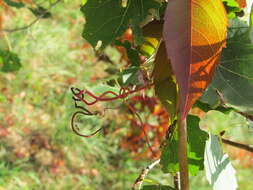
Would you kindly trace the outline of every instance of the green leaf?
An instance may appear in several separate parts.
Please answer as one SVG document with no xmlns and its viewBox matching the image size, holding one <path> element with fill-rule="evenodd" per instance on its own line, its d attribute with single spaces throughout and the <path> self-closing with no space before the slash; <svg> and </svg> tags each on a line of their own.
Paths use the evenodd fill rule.
<svg viewBox="0 0 253 190">
<path fill-rule="evenodd" d="M 232 18 L 230 19 L 236 18 L 237 14 L 241 12 L 242 11 L 243 11 L 240 7 L 236 0 L 222 0 L 224 4 L 229 18 Z"/>
<path fill-rule="evenodd" d="M 210 135 L 210 137 L 206 144 L 205 153 L 205 161 L 204 161 L 207 180 L 212 186 L 214 190 L 222 190 L 227 189 L 232 190 L 236 190 L 238 185 L 236 180 L 235 171 L 229 159 L 227 154 L 223 154 L 222 148 L 218 137 L 213 135 Z"/>
<path fill-rule="evenodd" d="M 127 69 L 125 69 L 121 74 L 120 72 L 121 79 L 120 77 L 120 82 L 122 82 L 122 85 L 125 86 L 132 85 L 136 85 L 140 84 L 139 77 L 138 79 L 139 73 L 140 71 L 138 67 L 131 67 Z"/>
<path fill-rule="evenodd" d="M 234 110 L 233 108 L 220 106 L 214 108 L 209 105 L 210 104 L 204 103 L 202 102 L 198 100 L 198 102 L 197 100 L 193 107 L 197 107 L 201 109 L 202 111 L 207 112 L 213 110 L 219 111 L 225 114 L 229 114 L 230 112 Z"/>
<path fill-rule="evenodd" d="M 232 7 L 239 7 L 239 5 L 236 0 L 221 0 L 226 3 L 227 6 Z"/>
<path fill-rule="evenodd" d="M 140 30 L 139 25 L 147 16 L 152 14 L 148 11 L 151 9 L 159 9 L 160 5 L 161 4 L 154 0 L 143 1 L 145 0 L 128 0 L 126 6 L 122 6 L 120 1 L 116 0 L 89 0 L 81 9 L 85 16 L 86 22 L 83 33 L 83 37 L 95 48 L 100 40 L 102 43 L 102 48 L 114 42 L 115 39 L 123 34 L 126 29 L 130 26 L 134 30 L 135 39 L 140 38 Z"/>
<path fill-rule="evenodd" d="M 21 67 L 20 59 L 19 59 L 18 55 L 12 52 L 5 50 L 0 50 L 0 67 L 2 64 L 2 68 L 1 66 L 0 71 L 5 72 L 11 72 L 18 71 Z"/>
<path fill-rule="evenodd" d="M 143 190 L 175 190 L 175 188 L 169 187 L 171 186 L 161 185 L 145 185 L 140 189 Z"/>
<path fill-rule="evenodd" d="M 201 120 L 200 124 L 201 126 L 205 126 L 205 129 L 212 134 L 217 135 L 221 135 L 219 134 L 223 131 L 231 131 L 231 129 L 238 128 L 245 128 L 250 127 L 250 122 L 243 116 L 235 112 L 231 111 L 229 113 L 225 114 L 219 111 L 216 111 L 215 110 L 208 112 Z"/>
<path fill-rule="evenodd" d="M 203 170 L 204 166 L 204 158 L 205 142 L 208 138 L 208 134 L 204 131 L 203 131 L 199 128 L 199 124 L 200 120 L 197 116 L 189 115 L 188 114 L 187 118 L 188 142 L 188 154 L 189 170 L 192 176 L 196 175 L 199 170 Z"/>
<path fill-rule="evenodd" d="M 8 5 L 12 7 L 18 8 L 22 8 L 25 7 L 24 3 L 20 2 L 16 2 L 11 0 L 4 0 L 4 2 Z"/>
<path fill-rule="evenodd" d="M 207 103 L 213 107 L 215 107 L 221 103 L 218 103 L 222 100 L 228 106 L 236 109 L 242 112 L 253 113 L 253 49 L 253 45 L 250 41 L 248 31 L 242 34 L 238 32 L 232 38 L 228 40 L 227 46 L 224 50 L 220 65 L 218 65 L 215 74 L 214 78 L 212 82 L 200 100 L 205 103 Z M 220 95 L 216 92 L 218 91 Z"/>
<path fill-rule="evenodd" d="M 175 131 L 171 137 L 171 138 L 165 140 L 164 145 L 163 143 L 161 154 L 160 163 L 162 167 L 162 171 L 165 173 L 174 173 L 174 174 L 179 171 L 178 154 L 178 134 L 176 128 Z"/>
<path fill-rule="evenodd" d="M 196 116 L 190 115 L 187 116 L 187 120 L 188 140 L 187 138 L 188 143 L 187 147 L 188 151 L 188 157 L 189 171 L 191 175 L 195 176 L 199 170 L 203 170 L 204 166 L 204 159 L 205 141 L 207 140 L 208 136 L 206 132 L 202 131 L 199 127 L 199 123 L 200 119 Z M 164 147 L 162 149 L 161 161 L 160 162 L 162 166 L 162 169 L 164 173 L 174 173 L 178 171 L 179 171 L 178 156 L 178 135 L 176 130 L 171 139 L 166 140 Z"/>
<path fill-rule="evenodd" d="M 163 41 L 160 46 L 156 55 L 156 57 L 154 63 L 154 69 L 153 73 L 154 77 L 155 92 L 159 99 L 170 115 L 170 119 L 172 123 L 173 122 L 175 118 L 176 114 L 177 96 L 178 96 L 177 90 L 177 86 L 175 81 L 173 78 L 172 70 L 170 62 L 167 57 L 165 48 L 165 44 Z"/>
<path fill-rule="evenodd" d="M 43 7 L 39 6 L 35 8 L 29 8 L 32 13 L 36 16 L 42 18 L 48 18 L 52 17 L 52 14 L 46 9 Z"/>
</svg>

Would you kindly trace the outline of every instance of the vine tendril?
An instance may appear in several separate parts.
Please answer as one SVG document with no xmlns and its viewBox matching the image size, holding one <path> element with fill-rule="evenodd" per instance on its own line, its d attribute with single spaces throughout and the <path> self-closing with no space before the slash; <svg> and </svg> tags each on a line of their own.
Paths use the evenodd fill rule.
<svg viewBox="0 0 253 190">
<path fill-rule="evenodd" d="M 98 129 L 92 133 L 87 135 L 85 134 L 80 134 L 79 129 L 75 123 L 75 119 L 79 114 L 87 116 L 100 115 L 102 115 L 98 112 L 93 113 L 84 107 L 79 105 L 78 106 L 78 102 L 82 102 L 86 104 L 88 106 L 93 105 L 98 102 L 112 101 L 115 100 L 120 99 L 124 99 L 129 95 L 142 90 L 147 89 L 147 88 L 152 85 L 146 85 L 139 88 L 133 89 L 131 89 L 127 87 L 121 87 L 118 94 L 115 92 L 111 91 L 107 91 L 98 96 L 97 96 L 88 90 L 81 90 L 77 88 L 72 87 L 71 90 L 73 95 L 72 99 L 74 100 L 75 104 L 75 108 L 79 109 L 82 111 L 77 111 L 72 115 L 71 124 L 71 125 L 73 132 L 79 136 L 87 138 L 91 137 L 95 135 L 103 129 L 105 127 L 102 127 Z M 139 114 L 135 111 L 133 107 L 124 100 L 125 104 L 128 108 L 135 116 L 139 121 L 140 122 L 141 130 L 142 130 L 146 140 L 148 146 L 151 152 L 153 157 L 156 157 L 155 153 L 153 150 L 146 132 L 144 128 L 144 125 L 142 119 Z M 85 95 L 95 100 L 89 101 L 85 99 Z M 104 108 L 104 113 L 106 109 L 112 109 L 110 108 Z"/>
</svg>

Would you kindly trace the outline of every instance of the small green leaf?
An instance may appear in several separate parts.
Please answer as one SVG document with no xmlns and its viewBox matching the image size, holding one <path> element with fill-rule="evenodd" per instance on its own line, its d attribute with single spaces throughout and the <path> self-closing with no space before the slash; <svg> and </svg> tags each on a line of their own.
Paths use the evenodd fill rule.
<svg viewBox="0 0 253 190">
<path fill-rule="evenodd" d="M 237 183 L 235 174 L 235 170 L 230 162 L 230 161 L 227 154 L 223 154 L 222 148 L 218 137 L 211 134 L 209 139 L 206 143 L 205 154 L 205 161 L 204 161 L 207 180 L 212 186 L 214 190 L 222 190 L 227 189 L 232 190 L 236 190 L 238 186 Z"/>
<path fill-rule="evenodd" d="M 229 18 L 231 19 L 236 18 L 237 14 L 241 12 L 242 11 L 243 11 L 240 7 L 236 0 L 222 0 L 224 4 Z"/>
<path fill-rule="evenodd" d="M 143 190 L 175 190 L 177 189 L 170 187 L 172 186 L 160 185 L 145 185 L 140 189 Z"/>
<path fill-rule="evenodd" d="M 48 18 L 52 17 L 51 13 L 46 9 L 43 7 L 39 6 L 35 8 L 29 8 L 32 13 L 36 16 L 42 18 Z"/>
<path fill-rule="evenodd" d="M 190 115 L 187 116 L 187 120 L 188 140 L 187 138 L 188 143 L 187 147 L 188 151 L 188 157 L 189 171 L 191 175 L 195 176 L 199 170 L 203 170 L 204 166 L 204 159 L 205 141 L 207 140 L 208 136 L 206 132 L 202 131 L 199 127 L 199 123 L 200 119 L 196 116 Z M 171 139 L 166 140 L 164 145 L 162 149 L 161 161 L 160 162 L 162 166 L 162 169 L 164 173 L 175 173 L 179 171 L 178 156 L 178 135 L 176 131 L 175 131 Z"/>
<path fill-rule="evenodd" d="M 133 29 L 136 41 L 142 41 L 136 39 L 140 39 L 141 35 L 139 24 L 149 15 L 152 14 L 148 11 L 151 9 L 159 9 L 161 4 L 154 0 L 142 1 L 144 0 L 128 0 L 126 6 L 122 6 L 120 1 L 116 0 L 108 0 L 104 1 L 98 0 L 89 0 L 81 9 L 85 16 L 86 22 L 83 33 L 83 37 L 95 48 L 100 40 L 102 43 L 102 48 L 114 42 L 116 38 L 120 37 L 126 30 L 129 26 Z"/>
<path fill-rule="evenodd" d="M 127 86 L 131 84 L 133 85 L 137 85 L 141 83 L 140 82 L 138 78 L 139 68 L 137 67 L 131 67 L 127 69 L 126 69 L 121 73 L 120 73 L 123 86 Z"/>
<path fill-rule="evenodd" d="M 19 59 L 18 55 L 12 52 L 5 50 L 0 50 L 0 66 L 2 65 L 1 69 L 0 70 L 3 72 L 13 72 L 19 70 L 21 67 L 20 59 Z"/>
<path fill-rule="evenodd" d="M 226 5 L 230 7 L 239 7 L 239 5 L 236 0 L 223 0 L 221 1 L 226 2 Z"/>
<path fill-rule="evenodd" d="M 8 5 L 12 7 L 18 8 L 22 8 L 25 7 L 24 3 L 20 2 L 16 2 L 11 0 L 4 0 L 4 2 Z"/>
</svg>

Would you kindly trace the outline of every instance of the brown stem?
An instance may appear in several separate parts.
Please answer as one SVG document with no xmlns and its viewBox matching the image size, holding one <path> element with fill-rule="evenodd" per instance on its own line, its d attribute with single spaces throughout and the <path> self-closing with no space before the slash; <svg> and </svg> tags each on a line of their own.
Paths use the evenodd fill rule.
<svg viewBox="0 0 253 190">
<path fill-rule="evenodd" d="M 243 144 L 236 142 L 232 141 L 222 138 L 222 142 L 225 144 L 227 144 L 238 148 L 243 149 L 252 153 L 253 153 L 253 147 L 252 147 L 248 145 Z"/>
<path fill-rule="evenodd" d="M 181 120 L 180 118 L 178 121 L 179 127 L 178 125 L 179 139 L 178 155 L 179 163 L 180 180 L 180 184 L 181 190 L 189 190 L 189 179 L 188 168 L 187 149 L 187 128 L 186 119 Z"/>
</svg>

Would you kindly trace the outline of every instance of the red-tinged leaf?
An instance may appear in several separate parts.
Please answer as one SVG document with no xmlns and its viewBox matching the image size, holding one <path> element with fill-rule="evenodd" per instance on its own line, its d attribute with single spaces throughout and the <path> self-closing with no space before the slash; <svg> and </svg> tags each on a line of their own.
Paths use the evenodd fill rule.
<svg viewBox="0 0 253 190">
<path fill-rule="evenodd" d="M 219 0 L 170 0 L 168 3 L 165 18 L 163 36 L 165 40 L 167 53 L 171 61 L 172 67 L 176 77 L 179 87 L 180 94 L 179 101 L 179 108 L 183 119 L 185 118 L 188 112 L 194 103 L 201 95 L 211 81 L 215 67 L 218 64 L 221 52 L 226 43 L 227 17 L 225 10 L 221 1 Z"/>
</svg>

